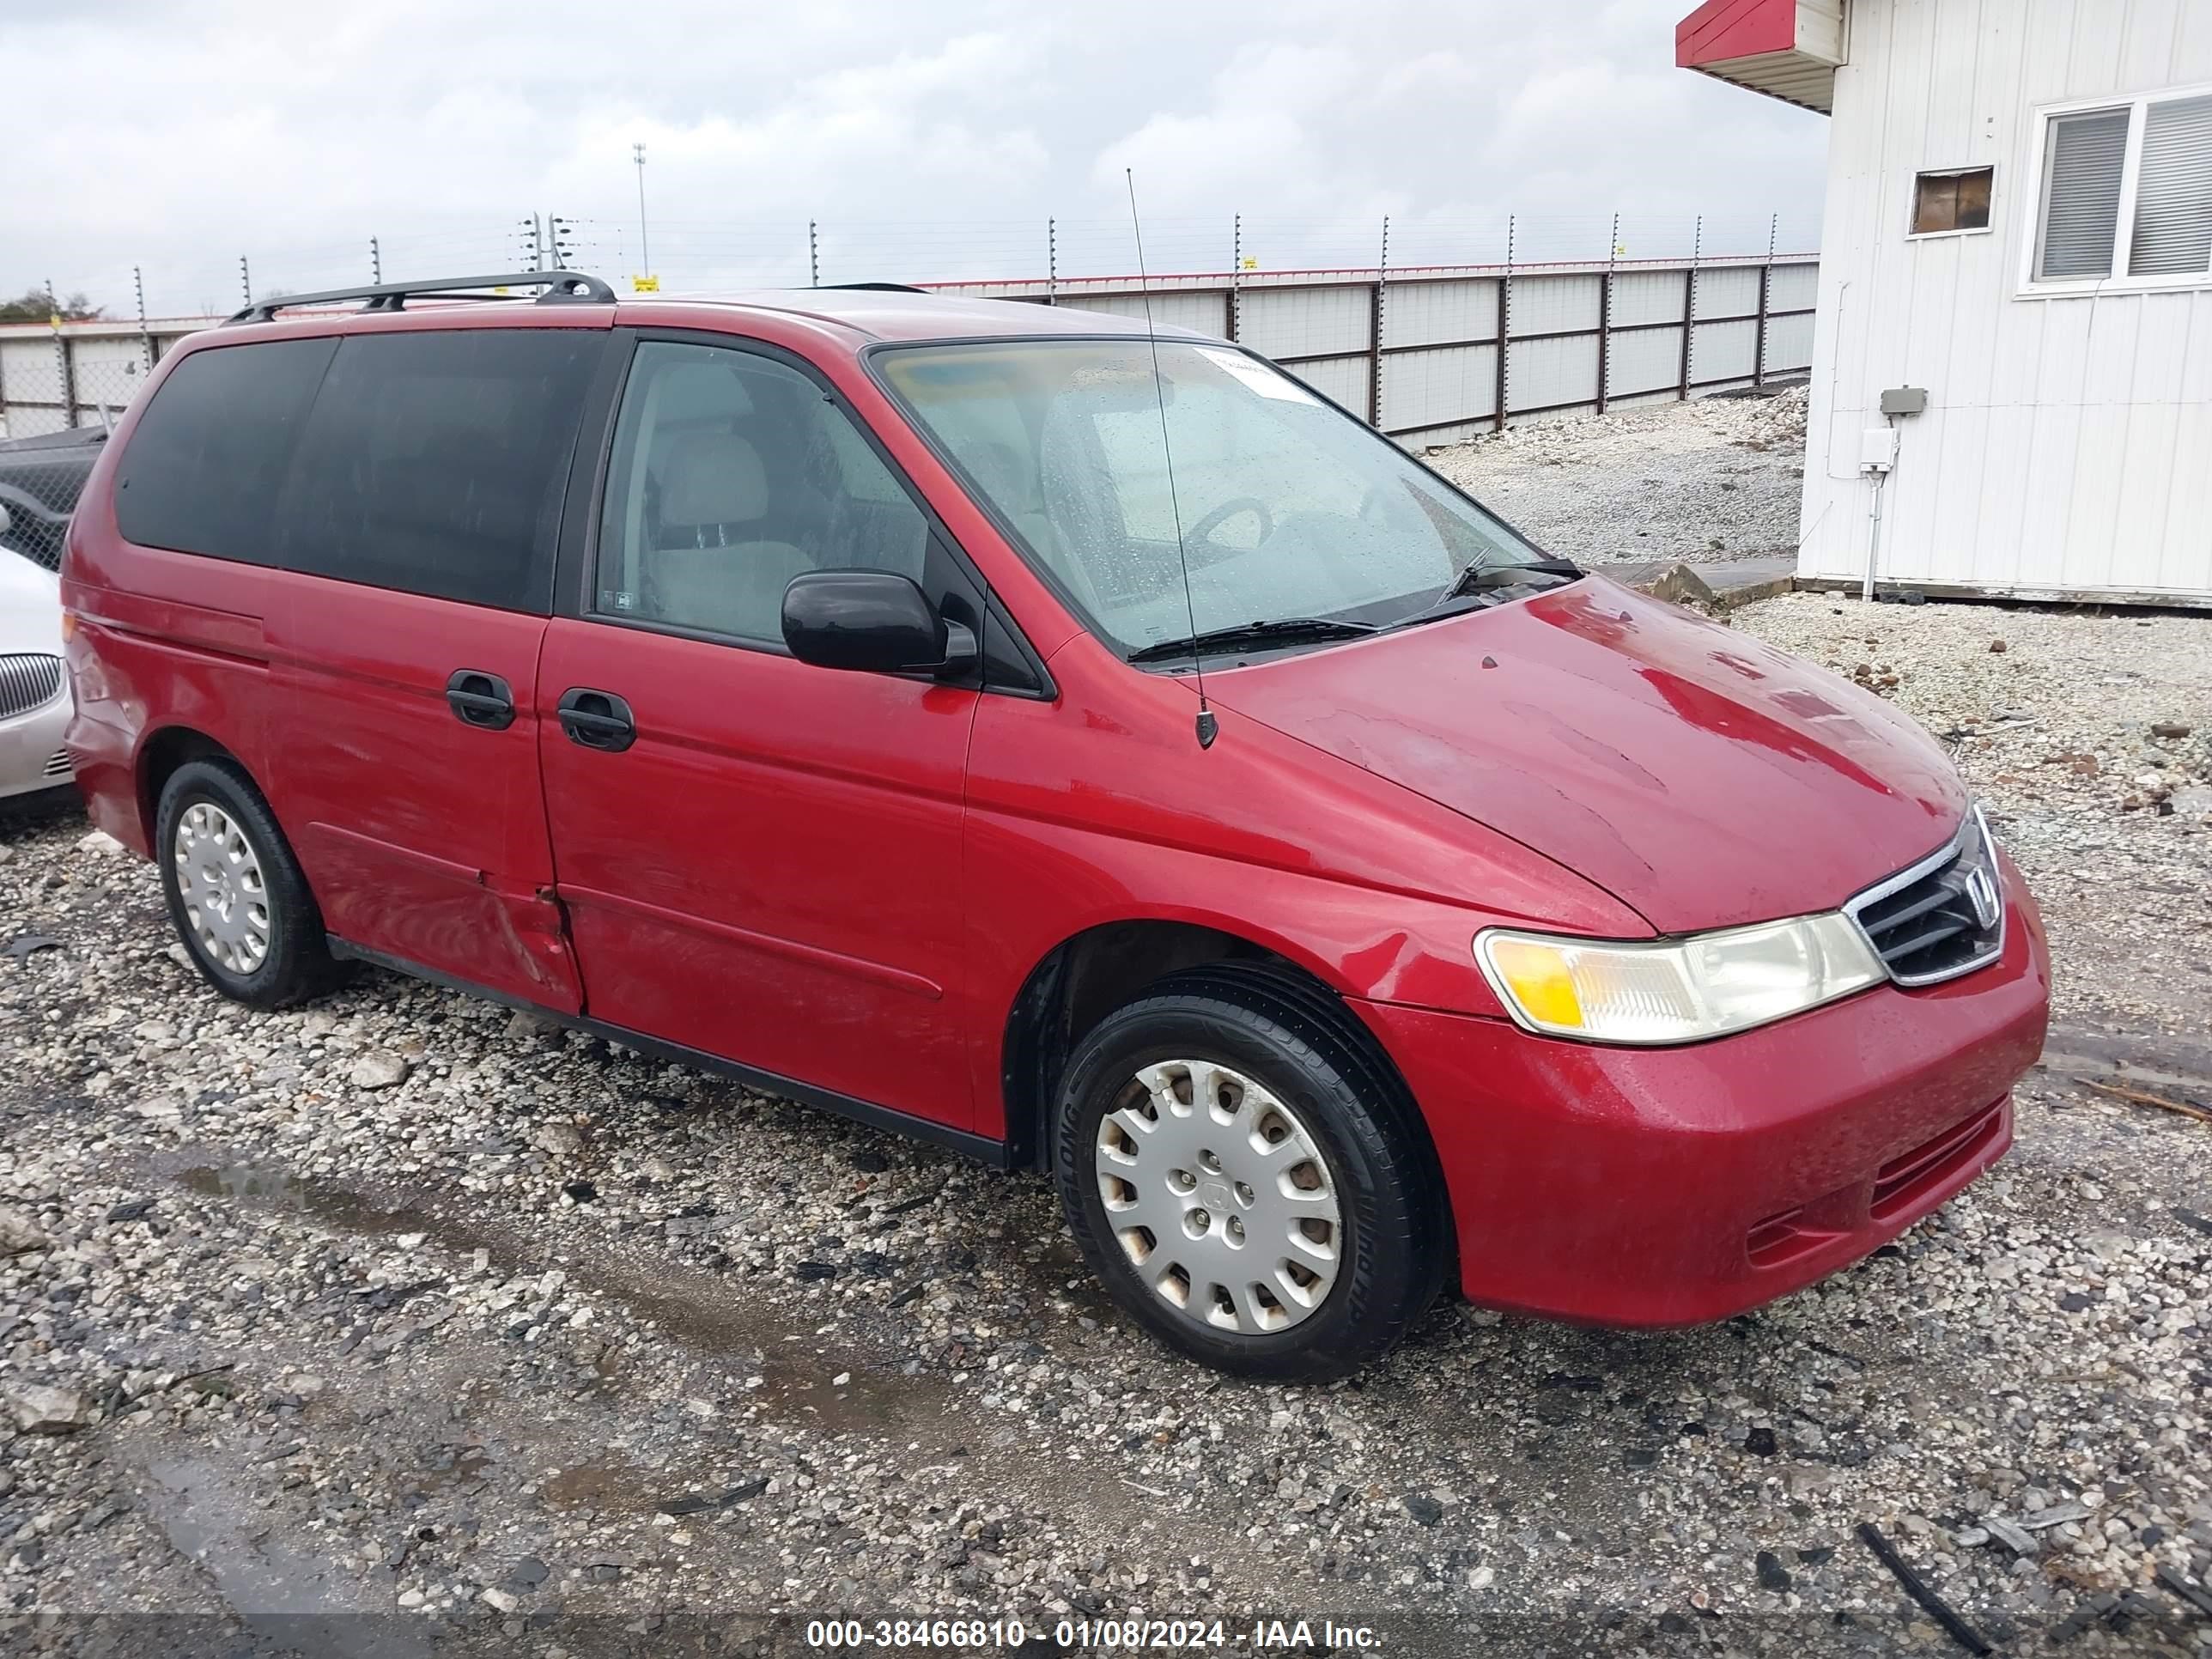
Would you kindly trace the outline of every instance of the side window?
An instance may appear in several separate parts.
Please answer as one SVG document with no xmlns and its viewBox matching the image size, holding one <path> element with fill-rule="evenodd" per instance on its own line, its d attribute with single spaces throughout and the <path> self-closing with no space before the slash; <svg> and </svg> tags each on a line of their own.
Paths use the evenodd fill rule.
<svg viewBox="0 0 2212 1659">
<path fill-rule="evenodd" d="M 115 500 L 119 530 L 125 538 L 139 544 L 266 565 L 276 560 L 271 530 L 286 472 L 312 402 L 337 345 L 331 338 L 310 338 L 198 349 L 177 363 L 137 422 L 119 468 Z"/>
<path fill-rule="evenodd" d="M 717 347 L 649 340 L 638 345 L 619 415 L 602 514 L 594 609 L 601 614 L 641 618 L 752 641 L 781 643 L 782 593 L 793 575 L 818 568 L 883 568 L 923 580 L 929 539 L 928 522 L 850 420 L 805 374 L 765 356 Z"/>
<path fill-rule="evenodd" d="M 2109 277 L 2112 271 L 2115 233 L 2119 219 L 2131 111 L 2125 108 L 2055 117 L 2050 123 L 2045 173 L 2045 194 L 2037 273 L 2042 278 Z"/>
<path fill-rule="evenodd" d="M 608 337 L 598 331 L 542 329 L 444 330 L 350 337 L 341 343 L 303 434 L 283 517 L 281 555 L 285 566 L 302 572 L 433 597 L 524 611 L 549 610 L 559 515 L 589 374 Z"/>
</svg>

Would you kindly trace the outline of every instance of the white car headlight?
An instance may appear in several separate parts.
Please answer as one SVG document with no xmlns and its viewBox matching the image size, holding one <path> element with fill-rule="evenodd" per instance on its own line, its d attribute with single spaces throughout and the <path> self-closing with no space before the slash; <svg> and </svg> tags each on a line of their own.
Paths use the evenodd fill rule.
<svg viewBox="0 0 2212 1659">
<path fill-rule="evenodd" d="M 1751 925 L 1670 941 L 1622 943 L 1498 929 L 1485 930 L 1475 940 L 1475 954 L 1487 978 L 1518 1024 L 1534 1031 L 1609 1044 L 1669 1044 L 1707 1038 L 1763 1024 L 1856 992 L 1887 979 L 1886 971 L 1856 925 L 1838 913 Z"/>
</svg>

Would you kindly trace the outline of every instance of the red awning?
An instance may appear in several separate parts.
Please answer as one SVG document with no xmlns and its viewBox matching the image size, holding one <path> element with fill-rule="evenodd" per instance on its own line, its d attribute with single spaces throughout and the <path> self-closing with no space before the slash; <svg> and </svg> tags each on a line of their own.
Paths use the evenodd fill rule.
<svg viewBox="0 0 2212 1659">
<path fill-rule="evenodd" d="M 1677 26 L 1677 64 L 1825 113 L 1832 111 L 1834 70 L 1844 59 L 1844 7 L 1847 0 L 1707 0 Z"/>
</svg>

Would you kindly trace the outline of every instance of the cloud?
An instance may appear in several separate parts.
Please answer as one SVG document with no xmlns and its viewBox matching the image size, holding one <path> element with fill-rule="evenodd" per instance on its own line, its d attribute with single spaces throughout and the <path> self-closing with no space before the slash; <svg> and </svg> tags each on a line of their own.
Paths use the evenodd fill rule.
<svg viewBox="0 0 2212 1659">
<path fill-rule="evenodd" d="M 1811 234 L 1826 124 L 1673 67 L 1671 27 L 1688 0 L 1462 5 L 1125 0 L 1112 8 L 1040 8 L 1008 0 L 822 0 L 800 9 L 670 0 L 616 15 L 583 6 L 463 9 L 422 0 L 286 15 L 280 27 L 248 0 L 210 0 L 190 9 L 140 0 L 80 0 L 65 12 L 9 23 L 10 197 L 0 289 L 47 279 L 126 308 L 135 264 L 156 313 L 232 303 L 245 253 L 258 287 L 313 288 L 366 278 L 371 235 L 389 273 L 495 267 L 524 259 L 532 215 L 558 215 L 580 263 L 620 273 L 639 259 L 634 142 L 644 142 L 653 262 L 672 286 L 806 280 L 809 222 L 825 279 L 1036 273 L 1051 220 L 1062 270 L 1127 268 L 1126 168 L 1134 168 L 1158 265 L 1224 264 L 1236 224 L 1270 263 L 1370 262 L 1389 213 L 1395 260 L 1494 258 L 1513 214 L 1517 247 L 1601 246 L 1618 210 L 1649 240 L 1687 234 L 1699 214 L 1727 237 L 1759 241 L 1767 213 L 1792 205 Z"/>
</svg>

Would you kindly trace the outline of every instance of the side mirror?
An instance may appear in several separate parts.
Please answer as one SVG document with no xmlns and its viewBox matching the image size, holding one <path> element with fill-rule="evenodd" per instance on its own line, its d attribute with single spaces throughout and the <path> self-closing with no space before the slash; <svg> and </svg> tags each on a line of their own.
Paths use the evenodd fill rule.
<svg viewBox="0 0 2212 1659">
<path fill-rule="evenodd" d="M 785 591 L 781 624 L 786 644 L 798 659 L 821 667 L 872 672 L 947 672 L 973 662 L 978 651 L 972 630 L 944 619 L 914 580 L 898 573 L 872 569 L 830 569 L 805 573 L 793 579 Z"/>
</svg>

